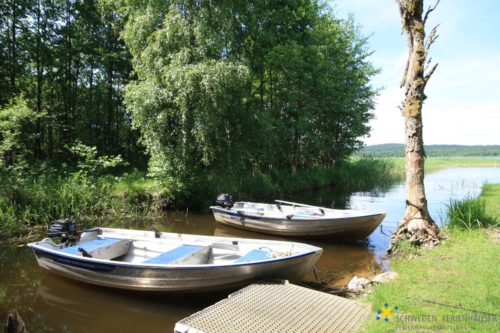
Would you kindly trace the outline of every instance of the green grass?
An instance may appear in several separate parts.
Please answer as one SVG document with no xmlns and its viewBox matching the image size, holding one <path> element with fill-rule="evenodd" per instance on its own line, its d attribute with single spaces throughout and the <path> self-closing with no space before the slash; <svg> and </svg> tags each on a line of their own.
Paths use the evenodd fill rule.
<svg viewBox="0 0 500 333">
<path fill-rule="evenodd" d="M 123 217 L 132 218 L 159 215 L 163 209 L 181 209 L 188 207 L 192 210 L 202 210 L 207 208 L 217 194 L 226 192 L 236 195 L 239 200 L 259 200 L 266 201 L 304 191 L 333 187 L 337 191 L 350 192 L 389 188 L 395 182 L 404 180 L 404 158 L 365 158 L 353 157 L 333 168 L 321 169 L 298 170 L 296 174 L 276 170 L 268 174 L 246 174 L 237 179 L 226 177 L 207 177 L 207 182 L 194 186 L 192 192 L 173 193 L 165 181 L 148 177 L 144 171 L 137 171 L 117 177 L 113 175 L 89 176 L 84 173 L 71 173 L 63 170 L 31 168 L 28 175 L 13 173 L 2 173 L 0 185 L 0 240 L 31 233 L 35 227 L 42 226 L 55 219 L 70 217 L 84 222 L 104 217 L 117 221 Z M 498 159 L 486 158 L 429 158 L 426 163 L 426 170 L 436 170 L 448 167 L 471 166 L 498 166 Z"/>
<path fill-rule="evenodd" d="M 425 161 L 425 170 L 427 173 L 442 170 L 448 168 L 471 167 L 500 167 L 500 158 L 496 157 L 427 157 Z M 396 168 L 398 168 L 398 172 L 404 176 L 404 168 L 405 166 L 403 157 L 374 157 L 373 160 L 380 160 L 389 162 Z M 362 159 L 371 159 L 369 158 L 359 158 Z"/>
<path fill-rule="evenodd" d="M 500 184 L 485 184 L 482 189 L 481 198 L 485 199 L 486 205 L 486 210 L 488 215 L 498 220 L 500 219 Z"/>
<path fill-rule="evenodd" d="M 111 222 L 113 217 L 116 225 L 120 221 L 128 222 L 131 217 L 147 216 L 158 213 L 161 195 L 155 195 L 148 192 L 151 188 L 146 186 L 148 180 L 142 180 L 143 191 L 138 185 L 140 177 L 136 175 L 117 177 L 110 175 L 98 177 L 91 177 L 81 173 L 63 174 L 53 172 L 45 174 L 20 176 L 10 175 L 2 178 L 6 180 L 0 184 L 0 241 L 6 239 L 30 234 L 53 220 L 63 218 L 72 218 L 78 220 L 83 226 L 95 224 L 95 219 L 102 218 Z M 127 185 L 127 181 L 132 183 Z"/>
<path fill-rule="evenodd" d="M 426 172 L 431 172 L 453 167 L 500 167 L 500 159 L 495 157 L 431 157 L 426 159 L 425 164 L 425 168 Z"/>
<path fill-rule="evenodd" d="M 245 175 L 236 180 L 228 177 L 212 178 L 208 175 L 206 182 L 196 187 L 194 192 L 172 193 L 167 185 L 159 179 L 149 178 L 144 171 L 136 171 L 118 176 L 110 175 L 92 176 L 82 172 L 70 172 L 52 169 L 38 171 L 33 167 L 30 175 L 17 172 L 6 172 L 1 175 L 5 181 L 0 184 L 0 240 L 30 234 L 36 229 L 41 229 L 52 220 L 63 218 L 74 218 L 84 226 L 94 224 L 97 218 L 102 225 L 106 221 L 115 221 L 114 226 L 144 217 L 158 216 L 163 210 L 188 207 L 193 210 L 207 209 L 218 193 L 229 192 L 244 200 L 269 200 L 291 193 L 334 186 L 338 190 L 371 190 L 376 187 L 390 186 L 394 182 L 402 179 L 402 169 L 397 160 L 385 159 L 360 159 L 353 158 L 334 168 L 299 170 L 295 175 L 285 172 L 276 172 L 269 174 Z"/>
<path fill-rule="evenodd" d="M 449 228 L 470 230 L 480 228 L 491 226 L 496 226 L 497 224 L 496 218 L 489 215 L 486 210 L 486 201 L 482 198 L 468 198 L 463 200 L 452 200 L 447 206 L 447 227 Z"/>
<path fill-rule="evenodd" d="M 437 248 L 429 250 L 421 250 L 419 255 L 412 259 L 408 257 L 391 260 L 391 270 L 398 272 L 400 276 L 395 282 L 377 286 L 372 294 L 367 299 L 372 305 L 373 315 L 366 323 L 363 332 L 394 332 L 398 326 L 409 325 L 420 325 L 426 327 L 426 331 L 439 331 L 431 327 L 440 325 L 451 326 L 457 325 L 466 327 L 460 331 L 492 332 L 500 330 L 500 287 L 500 280 L 499 245 L 494 243 L 489 233 L 485 230 L 475 230 L 471 231 L 450 231 L 450 238 Z M 401 316 L 416 316 L 421 319 L 432 314 L 436 319 L 431 322 L 415 322 L 401 321 L 394 317 L 387 322 L 376 321 L 376 313 L 386 302 L 391 307 L 398 306 L 398 310 L 392 312 Z M 487 314 L 497 315 L 497 322 L 483 322 L 471 320 L 456 322 L 450 322 L 446 316 L 482 315 Z M 438 330 L 442 332 L 450 332 L 459 331 L 455 328 Z"/>
<path fill-rule="evenodd" d="M 372 315 L 363 326 L 363 332 L 418 331 L 431 332 L 435 331 L 444 332 L 500 332 L 500 259 L 499 229 L 495 228 L 467 229 L 451 228 L 446 231 L 449 238 L 436 248 L 413 250 L 406 255 L 391 259 L 391 270 L 401 274 L 395 282 L 377 286 L 366 299 L 372 306 Z M 497 217 L 500 210 L 500 184 L 485 185 L 481 197 L 485 204 L 487 217 Z M 376 311 L 382 308 L 386 303 L 391 308 L 398 305 L 398 311 L 392 310 L 392 318 L 387 322 L 376 320 Z"/>
</svg>

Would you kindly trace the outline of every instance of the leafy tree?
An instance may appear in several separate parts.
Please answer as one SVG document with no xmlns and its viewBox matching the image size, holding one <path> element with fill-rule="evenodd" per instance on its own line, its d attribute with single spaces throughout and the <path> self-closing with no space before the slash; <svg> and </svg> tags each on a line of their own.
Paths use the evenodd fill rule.
<svg viewBox="0 0 500 333">
<path fill-rule="evenodd" d="M 373 98 L 376 92 L 369 84 L 370 77 L 376 72 L 367 61 L 366 39 L 361 38 L 353 20 L 343 21 L 335 19 L 329 9 L 312 0 L 273 2 L 268 1 L 219 3 L 186 0 L 181 1 L 121 2 L 117 10 L 126 20 L 123 37 L 133 56 L 132 61 L 138 79 L 127 86 L 126 101 L 134 126 L 141 130 L 141 139 L 151 156 L 150 172 L 163 177 L 175 192 L 193 193 L 194 189 L 211 187 L 210 182 L 218 177 L 237 182 L 244 173 L 260 174 L 284 171 L 294 173 L 299 169 L 318 167 L 331 167 L 361 145 L 359 137 L 368 134 L 367 122 L 372 116 Z"/>
<path fill-rule="evenodd" d="M 240 62 L 228 59 L 224 44 L 217 40 L 216 31 L 219 26 L 219 20 L 208 3 L 197 4 L 190 1 L 169 4 L 161 12 L 149 7 L 143 11 L 131 12 L 123 37 L 132 50 L 134 66 L 139 80 L 127 87 L 126 101 L 135 126 L 141 129 L 143 142 L 151 156 L 150 169 L 153 174 L 166 177 L 172 191 L 190 193 L 211 170 L 220 170 L 239 163 L 235 158 L 244 151 L 245 139 L 241 131 L 242 123 L 247 117 L 244 113 L 243 103 L 244 91 L 248 84 L 248 69 Z M 137 33 L 147 32 L 144 36 Z"/>
<path fill-rule="evenodd" d="M 26 135 L 26 133 L 32 133 L 34 125 L 36 121 L 37 114 L 27 106 L 26 99 L 19 97 L 14 99 L 4 108 L 0 110 L 0 168 L 22 168 L 26 167 L 27 162 L 32 159 L 31 145 L 35 135 Z"/>
<path fill-rule="evenodd" d="M 66 1 L 36 0 L 8 1 L 0 2 L 0 107 L 6 105 L 11 98 L 22 93 L 28 106 L 37 113 L 36 124 L 27 135 L 35 137 L 30 150 L 37 160 L 60 160 L 70 157 L 65 147 L 78 140 L 91 146 L 96 146 L 100 154 L 121 154 L 128 159 L 142 160 L 141 148 L 137 145 L 137 134 L 131 130 L 130 119 L 123 104 L 123 87 L 129 79 L 131 70 L 130 56 L 119 36 L 122 25 L 121 17 L 101 6 L 96 0 L 70 0 Z"/>
<path fill-rule="evenodd" d="M 98 153 L 97 148 L 85 145 L 78 141 L 69 148 L 71 153 L 75 155 L 78 161 L 78 167 L 80 172 L 88 176 L 98 176 L 103 174 L 110 169 L 114 168 L 121 165 L 126 165 L 120 155 L 116 156 L 109 156 L 105 155 L 99 156 Z"/>
</svg>

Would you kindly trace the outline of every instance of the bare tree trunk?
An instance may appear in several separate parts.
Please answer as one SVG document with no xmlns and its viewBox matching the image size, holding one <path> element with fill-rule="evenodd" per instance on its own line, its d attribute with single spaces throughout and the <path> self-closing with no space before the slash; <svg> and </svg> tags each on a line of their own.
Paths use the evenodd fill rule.
<svg viewBox="0 0 500 333">
<path fill-rule="evenodd" d="M 401 14 L 403 30 L 408 38 L 409 53 L 406 67 L 401 86 L 405 88 L 405 100 L 403 106 L 403 114 L 405 122 L 405 158 L 407 189 L 406 212 L 400 224 L 392 237 L 389 252 L 394 252 L 399 241 L 408 240 L 411 244 L 421 246 L 433 246 L 439 244 L 441 237 L 439 229 L 428 212 L 424 183 L 424 164 L 425 156 L 423 140 L 422 106 L 426 97 L 423 90 L 438 64 L 429 67 L 431 59 L 427 60 L 427 55 L 430 47 L 437 37 L 435 26 L 426 39 L 425 33 L 425 23 L 430 12 L 434 10 L 439 2 L 438 0 L 433 7 L 429 7 L 424 15 L 423 0 L 396 0 Z"/>
<path fill-rule="evenodd" d="M 16 87 L 17 67 L 17 55 L 16 48 L 17 46 L 16 41 L 17 31 L 16 33 L 17 16 L 16 5 L 17 7 L 16 1 L 12 1 L 11 4 L 12 15 L 11 28 L 11 55 L 10 53 L 11 58 L 10 79 L 13 92 L 16 92 Z"/>
<path fill-rule="evenodd" d="M 38 0 L 37 4 L 36 17 L 36 24 L 37 29 L 36 40 L 36 71 L 37 83 L 36 104 L 37 110 L 36 129 L 37 135 L 35 141 L 35 148 L 34 146 L 35 155 L 38 159 L 43 157 L 42 149 L 43 135 L 41 116 L 42 112 L 42 97 L 43 75 L 43 69 L 41 51 L 42 44 L 41 39 L 41 0 Z"/>
</svg>

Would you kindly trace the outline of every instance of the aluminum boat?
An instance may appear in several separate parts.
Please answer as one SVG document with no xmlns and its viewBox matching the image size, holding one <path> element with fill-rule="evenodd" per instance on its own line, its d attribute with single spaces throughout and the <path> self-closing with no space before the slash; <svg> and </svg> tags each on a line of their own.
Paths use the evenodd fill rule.
<svg viewBox="0 0 500 333">
<path fill-rule="evenodd" d="M 211 206 L 215 220 L 226 225 L 242 229 L 263 233 L 282 236 L 301 237 L 325 237 L 334 238 L 339 240 L 352 241 L 364 239 L 373 232 L 382 221 L 386 214 L 381 212 L 376 213 L 358 210 L 349 210 L 333 209 L 279 200 L 274 204 L 247 202 L 237 202 L 233 203 L 227 200 L 218 199 L 216 206 Z"/>
<path fill-rule="evenodd" d="M 171 292 L 204 292 L 239 287 L 259 279 L 268 278 L 288 279 L 295 282 L 310 271 L 322 253 L 322 248 L 296 242 L 206 236 L 122 229 L 98 228 L 82 232 L 77 242 L 56 243 L 50 237 L 27 245 L 33 249 L 39 266 L 51 272 L 64 277 L 88 283 L 108 287 L 135 290 Z"/>
</svg>

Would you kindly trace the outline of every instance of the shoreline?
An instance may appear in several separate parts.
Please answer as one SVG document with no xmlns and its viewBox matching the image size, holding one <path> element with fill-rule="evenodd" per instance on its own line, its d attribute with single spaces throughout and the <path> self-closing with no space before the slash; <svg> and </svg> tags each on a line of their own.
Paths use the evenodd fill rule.
<svg viewBox="0 0 500 333">
<path fill-rule="evenodd" d="M 443 229 L 449 238 L 433 249 L 408 249 L 406 253 L 390 258 L 391 270 L 398 273 L 399 277 L 395 281 L 374 286 L 366 297 L 358 298 L 364 303 L 371 305 L 372 315 L 363 325 L 362 332 L 424 331 L 456 332 L 456 330 L 482 332 L 492 332 L 500 328 L 500 314 L 498 307 L 500 276 L 499 266 L 494 264 L 497 260 L 500 247 L 500 230 L 498 226 L 469 230 Z M 485 199 L 488 215 L 495 216 L 498 224 L 500 213 L 500 184 L 486 184 L 479 198 Z M 382 321 L 376 319 L 379 311 L 389 316 Z M 478 314 L 489 316 L 487 321 L 474 318 Z"/>
</svg>

